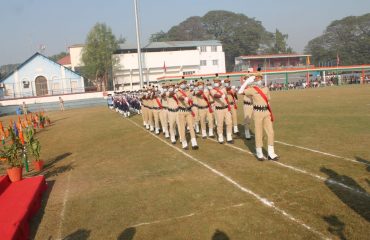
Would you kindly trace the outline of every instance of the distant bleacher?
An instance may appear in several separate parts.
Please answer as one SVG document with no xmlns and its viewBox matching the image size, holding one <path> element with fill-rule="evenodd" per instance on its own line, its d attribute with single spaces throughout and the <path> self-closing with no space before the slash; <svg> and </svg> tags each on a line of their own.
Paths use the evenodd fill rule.
<svg viewBox="0 0 370 240">
<path fill-rule="evenodd" d="M 89 98 L 91 99 L 86 99 L 74 100 L 64 101 L 64 106 L 66 110 L 69 109 L 84 108 L 88 107 L 103 106 L 107 104 L 107 100 L 103 98 Z M 47 111 L 55 111 L 60 109 L 59 104 L 59 102 L 47 102 L 45 103 L 44 103 L 27 104 L 29 113 L 30 112 L 38 112 L 42 110 Z M 0 116 L 11 115 L 16 114 L 16 109 L 20 106 L 16 105 L 12 105 L 8 106 L 0 106 Z"/>
</svg>

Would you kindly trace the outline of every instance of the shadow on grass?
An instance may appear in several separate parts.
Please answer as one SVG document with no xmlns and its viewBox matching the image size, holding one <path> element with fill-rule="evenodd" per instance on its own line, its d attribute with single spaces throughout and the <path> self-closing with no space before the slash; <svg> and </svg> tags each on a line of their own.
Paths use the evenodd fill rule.
<svg viewBox="0 0 370 240">
<path fill-rule="evenodd" d="M 227 234 L 222 231 L 221 231 L 217 229 L 216 228 L 215 232 L 212 237 L 211 240 L 230 240 L 230 239 Z"/>
<path fill-rule="evenodd" d="M 53 168 L 55 164 L 69 156 L 73 154 L 69 152 L 68 152 L 60 155 L 59 155 L 50 161 L 46 162 L 43 168 L 40 172 L 35 172 L 30 174 L 31 176 L 42 175 L 44 175 L 46 179 L 47 178 L 51 176 L 55 176 L 59 174 L 68 170 L 72 170 L 72 168 L 71 164 L 64 166 L 59 167 L 54 169 L 51 168 Z"/>
<path fill-rule="evenodd" d="M 370 171 L 370 161 L 364 159 L 359 157 L 355 157 L 356 161 L 367 164 L 366 169 L 369 173 Z M 365 179 L 365 180 L 370 187 L 370 179 Z"/>
<path fill-rule="evenodd" d="M 130 228 L 126 228 L 118 237 L 117 240 L 132 240 L 134 237 L 136 233 L 136 228 L 132 227 L 128 227 Z"/>
<path fill-rule="evenodd" d="M 334 215 L 329 215 L 331 216 L 324 216 L 323 219 L 329 224 L 328 229 L 329 232 L 336 236 L 341 240 L 345 240 L 347 239 L 344 234 L 344 231 L 345 225 L 338 217 Z"/>
<path fill-rule="evenodd" d="M 91 231 L 92 230 L 81 229 L 79 229 L 74 232 L 63 238 L 63 240 L 87 240 L 89 238 Z"/>
<path fill-rule="evenodd" d="M 51 192 L 55 183 L 54 179 L 53 181 L 46 181 L 48 187 L 46 191 L 44 193 L 42 199 L 41 206 L 39 210 L 35 216 L 31 219 L 30 224 L 30 239 L 35 239 L 35 234 L 36 236 L 37 231 L 42 219 L 45 212 L 45 209 Z"/>
<path fill-rule="evenodd" d="M 328 177 L 325 183 L 330 190 L 344 203 L 367 221 L 370 222 L 370 210 L 369 199 L 367 195 L 354 193 L 336 184 L 332 184 L 331 181 L 341 182 L 366 194 L 366 190 L 361 187 L 355 180 L 348 176 L 339 174 L 333 170 L 326 168 L 321 168 L 321 172 L 325 173 Z"/>
<path fill-rule="evenodd" d="M 67 117 L 63 117 L 65 118 L 56 119 L 52 121 L 51 120 L 51 125 L 53 125 L 57 122 L 67 119 L 69 118 Z"/>
<path fill-rule="evenodd" d="M 239 135 L 240 139 L 242 139 L 244 143 L 244 144 L 248 149 L 250 152 L 255 153 L 255 145 L 254 132 L 250 130 L 250 134 L 252 135 L 252 139 L 248 140 L 246 139 L 244 134 L 245 126 L 242 124 L 238 124 L 238 128 L 240 132 Z"/>
</svg>

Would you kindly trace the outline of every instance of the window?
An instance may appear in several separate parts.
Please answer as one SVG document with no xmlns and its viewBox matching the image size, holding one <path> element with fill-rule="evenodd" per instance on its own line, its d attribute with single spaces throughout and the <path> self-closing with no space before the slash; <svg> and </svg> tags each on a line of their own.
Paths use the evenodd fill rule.
<svg viewBox="0 0 370 240">
<path fill-rule="evenodd" d="M 183 75 L 192 75 L 196 72 L 194 71 L 187 71 L 183 72 Z"/>
<path fill-rule="evenodd" d="M 200 60 L 200 66 L 206 66 L 207 65 L 207 61 L 205 60 Z"/>
<path fill-rule="evenodd" d="M 71 84 L 71 88 L 73 89 L 77 89 L 78 85 L 78 82 L 76 81 L 72 81 Z"/>
<path fill-rule="evenodd" d="M 218 60 L 213 60 L 212 63 L 213 61 L 213 65 L 218 65 Z"/>
<path fill-rule="evenodd" d="M 61 87 L 59 87 L 59 83 L 53 83 L 52 88 L 53 90 L 57 90 Z"/>
<path fill-rule="evenodd" d="M 207 52 L 207 47 L 205 46 L 200 46 L 200 51 L 203 52 Z"/>
<path fill-rule="evenodd" d="M 211 46 L 211 51 L 213 52 L 217 52 L 217 46 Z"/>
<path fill-rule="evenodd" d="M 22 82 L 23 84 L 23 88 L 25 88 L 25 89 L 30 87 L 30 83 L 26 77 L 25 80 L 24 78 Z"/>
</svg>

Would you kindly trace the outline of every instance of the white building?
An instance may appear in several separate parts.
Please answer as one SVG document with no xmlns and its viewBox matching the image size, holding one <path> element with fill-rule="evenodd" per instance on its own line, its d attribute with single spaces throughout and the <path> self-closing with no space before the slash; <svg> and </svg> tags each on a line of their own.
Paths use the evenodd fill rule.
<svg viewBox="0 0 370 240">
<path fill-rule="evenodd" d="M 170 76 L 223 73 L 226 71 L 225 64 L 225 54 L 223 50 L 221 42 L 216 40 L 210 40 L 206 41 L 181 41 L 159 42 L 148 43 L 142 50 L 142 64 L 144 84 L 152 83 L 156 83 L 159 77 Z M 121 44 L 119 50 L 114 53 L 113 58 L 117 58 L 118 62 L 117 66 L 113 70 L 114 84 L 115 90 L 136 90 L 140 88 L 137 50 L 135 46 L 129 46 L 126 44 Z"/>
<path fill-rule="evenodd" d="M 84 45 L 82 44 L 76 44 L 69 47 L 70 62 L 70 65 L 72 70 L 74 71 L 78 70 L 76 68 L 83 66 L 82 60 L 82 52 Z"/>
</svg>

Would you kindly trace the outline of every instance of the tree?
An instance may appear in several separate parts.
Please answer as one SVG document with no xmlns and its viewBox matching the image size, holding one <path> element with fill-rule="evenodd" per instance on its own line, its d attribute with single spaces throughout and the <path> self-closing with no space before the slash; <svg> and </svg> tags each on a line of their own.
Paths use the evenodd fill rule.
<svg viewBox="0 0 370 240">
<path fill-rule="evenodd" d="M 105 91 L 108 84 L 108 80 L 112 73 L 112 68 L 116 65 L 118 61 L 116 59 L 112 59 L 112 55 L 118 48 L 118 43 L 110 27 L 103 23 L 97 23 L 88 34 L 85 44 L 85 46 L 82 51 L 82 61 L 85 66 L 83 69 L 84 74 L 90 79 L 93 79 L 93 81 L 98 87 L 98 89 Z"/>
<path fill-rule="evenodd" d="M 263 53 L 269 52 L 273 44 L 273 34 L 265 30 L 260 21 L 248 17 L 243 14 L 239 14 L 227 11 L 218 10 L 220 11 L 210 11 L 202 17 L 196 16 L 190 17 L 176 26 L 174 26 L 166 33 L 162 31 L 151 35 L 150 41 L 170 41 L 193 40 L 208 40 L 212 39 L 221 41 L 222 42 L 225 53 L 227 71 L 233 70 L 234 66 L 234 58 L 241 55 Z"/>
<path fill-rule="evenodd" d="M 274 44 L 270 51 L 270 53 L 278 54 L 285 53 L 292 53 L 293 51 L 291 47 L 288 47 L 287 42 L 286 42 L 288 38 L 288 34 L 284 34 L 277 29 L 276 30 L 274 36 Z"/>
<path fill-rule="evenodd" d="M 369 63 L 370 55 L 370 13 L 360 16 L 352 16 L 346 17 L 340 20 L 333 21 L 326 29 L 322 35 L 311 40 L 305 48 L 305 52 L 313 55 L 312 61 L 317 65 L 327 62 L 336 62 L 337 55 L 339 55 L 341 65 L 364 64 Z"/>
<path fill-rule="evenodd" d="M 64 52 L 61 52 L 57 54 L 53 55 L 49 57 L 50 59 L 56 62 L 64 57 L 68 55 L 68 53 L 67 53 L 63 51 Z"/>
</svg>

